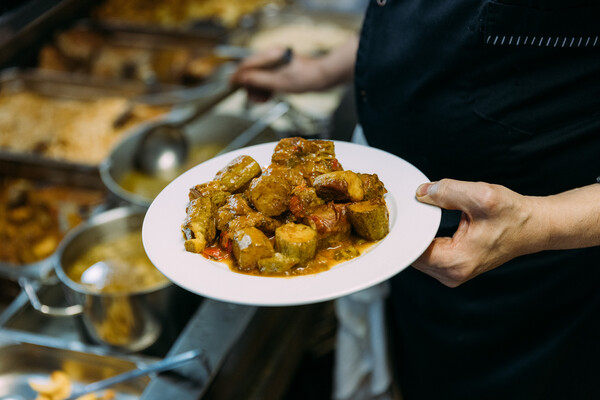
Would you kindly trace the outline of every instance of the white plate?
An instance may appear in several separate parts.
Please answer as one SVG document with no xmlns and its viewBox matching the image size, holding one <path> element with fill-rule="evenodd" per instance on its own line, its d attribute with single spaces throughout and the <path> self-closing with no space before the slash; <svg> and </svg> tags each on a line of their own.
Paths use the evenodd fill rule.
<svg viewBox="0 0 600 400">
<path fill-rule="evenodd" d="M 372 286 L 388 279 L 408 266 L 424 252 L 434 237 L 439 225 L 441 212 L 439 208 L 422 204 L 415 199 L 415 192 L 418 185 L 428 181 L 427 177 L 412 165 L 400 158 L 384 151 L 351 143 L 335 141 L 336 155 L 344 169 L 365 173 L 376 173 L 387 188 L 386 199 L 390 214 L 390 233 L 366 253 L 357 258 L 337 265 L 329 270 L 316 274 L 286 278 L 253 276 L 232 272 L 226 264 L 208 260 L 201 255 L 185 251 L 181 225 L 184 219 L 189 189 L 197 184 L 212 180 L 217 172 L 235 157 L 243 154 L 252 156 L 263 167 L 269 165 L 276 142 L 244 148 L 216 157 L 189 170 L 170 183 L 153 201 L 146 214 L 142 230 L 144 247 L 150 259 L 157 268 L 174 283 L 190 291 L 206 297 L 233 303 L 267 306 L 300 305 L 334 299 Z"/>
</svg>

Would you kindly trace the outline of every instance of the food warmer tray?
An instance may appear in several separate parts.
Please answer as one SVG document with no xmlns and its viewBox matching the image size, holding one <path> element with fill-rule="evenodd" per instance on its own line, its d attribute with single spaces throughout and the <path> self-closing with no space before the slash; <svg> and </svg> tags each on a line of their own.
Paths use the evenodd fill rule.
<svg viewBox="0 0 600 400">
<path fill-rule="evenodd" d="M 99 208 L 104 208 L 117 205 L 110 197 L 107 190 L 101 180 L 97 165 L 90 165 L 49 158 L 37 154 L 12 151 L 0 148 L 0 177 L 7 178 L 23 178 L 39 184 L 54 184 L 81 189 L 87 189 L 105 192 L 105 204 L 101 204 Z M 44 74 L 37 71 L 11 69 L 3 72 L 0 76 L 0 92 L 17 92 L 25 90 L 55 97 L 57 93 L 64 97 L 83 99 L 106 95 L 133 96 L 142 92 L 143 86 L 133 83 L 126 85 L 112 86 L 71 77 Z M 0 276 L 15 280 L 22 276 L 35 279 L 45 278 L 52 270 L 51 257 L 40 261 L 21 266 L 0 262 Z"/>
<path fill-rule="evenodd" d="M 25 180 L 34 187 L 60 186 L 66 190 L 75 189 L 82 193 L 86 193 L 98 199 L 89 207 L 81 208 L 82 204 L 73 199 L 68 199 L 63 202 L 72 213 L 74 207 L 80 208 L 80 217 L 85 218 L 106 208 L 111 202 L 108 192 L 102 183 L 97 168 L 41 159 L 34 157 L 0 152 L 0 182 L 4 179 L 21 179 Z M 17 282 L 19 278 L 26 278 L 41 281 L 53 275 L 53 253 L 49 256 L 38 261 L 17 265 L 0 259 L 0 279 Z M 4 285 L 0 281 L 0 289 Z M 69 229 L 65 228 L 64 235 Z"/>
<path fill-rule="evenodd" d="M 105 355 L 100 355 L 89 352 L 82 352 L 78 350 L 55 347 L 50 341 L 35 343 L 35 339 L 28 342 L 21 341 L 19 337 L 9 337 L 8 332 L 0 332 L 0 397 L 18 394 L 26 398 L 32 398 L 36 395 L 29 385 L 29 381 L 40 382 L 46 381 L 51 373 L 56 370 L 62 370 L 67 373 L 74 388 L 135 368 L 142 359 L 137 362 L 132 358 L 127 358 Z M 117 399 L 128 400 L 140 397 L 150 378 L 144 377 L 113 387 Z"/>
<path fill-rule="evenodd" d="M 139 37 L 150 36 L 164 40 L 186 37 L 190 40 L 202 41 L 206 43 L 222 43 L 226 41 L 229 34 L 229 30 L 211 21 L 201 21 L 183 29 L 168 29 L 155 26 L 143 26 L 120 23 L 103 23 L 92 18 L 92 12 L 104 1 L 100 0 L 31 0 L 0 16 L 0 68 L 15 67 L 33 67 L 41 46 L 57 31 L 67 29 L 75 23 L 84 23 L 106 32 L 117 32 L 133 34 Z"/>
<path fill-rule="evenodd" d="M 25 61 L 35 57 L 40 41 L 58 27 L 63 26 L 79 16 L 88 14 L 95 3 L 93 0 L 30 0 L 0 17 L 0 67 L 4 68 L 22 65 Z"/>
<path fill-rule="evenodd" d="M 102 79 L 95 79 L 85 76 L 70 74 L 55 73 L 33 69 L 10 68 L 0 72 L 0 93 L 5 94 L 31 93 L 41 95 L 52 100 L 69 99 L 78 101 L 95 100 L 107 97 L 121 98 L 123 102 L 123 114 L 130 107 L 144 102 L 137 102 L 137 98 L 146 94 L 146 86 L 140 82 L 130 81 L 113 82 Z M 38 163 L 73 172 L 75 174 L 93 175 L 97 165 L 84 164 L 63 159 L 50 159 L 40 154 L 0 148 L 0 160 L 6 160 L 2 168 L 15 167 L 21 162 L 28 165 Z M 162 104 L 156 108 L 149 105 L 155 114 L 164 113 L 154 119 L 166 118 L 171 109 L 168 104 Z M 120 128 L 120 137 L 126 136 L 128 130 L 151 120 L 140 117 L 135 122 L 130 124 L 130 128 Z M 181 87 L 175 86 L 164 86 L 165 93 L 175 91 Z M 26 114 L 21 118 L 27 118 Z"/>
</svg>

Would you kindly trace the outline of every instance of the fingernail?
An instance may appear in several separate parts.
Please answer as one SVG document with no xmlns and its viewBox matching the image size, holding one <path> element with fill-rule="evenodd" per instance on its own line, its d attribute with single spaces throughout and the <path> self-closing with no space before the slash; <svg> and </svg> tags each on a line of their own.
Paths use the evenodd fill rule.
<svg viewBox="0 0 600 400">
<path fill-rule="evenodd" d="M 417 197 L 422 197 L 429 194 L 430 195 L 436 192 L 437 186 L 434 181 L 429 183 L 425 183 L 420 185 L 417 189 L 416 193 Z"/>
<path fill-rule="evenodd" d="M 416 195 L 419 197 L 421 197 L 426 195 L 429 187 L 432 184 L 428 183 L 424 183 L 426 184 L 422 184 L 417 188 Z"/>
</svg>

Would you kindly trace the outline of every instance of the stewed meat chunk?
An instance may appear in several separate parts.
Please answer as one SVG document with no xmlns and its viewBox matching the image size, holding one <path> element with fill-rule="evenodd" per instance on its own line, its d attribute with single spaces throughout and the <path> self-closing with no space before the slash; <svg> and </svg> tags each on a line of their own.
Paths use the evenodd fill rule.
<svg viewBox="0 0 600 400">
<path fill-rule="evenodd" d="M 349 201 L 359 201 L 363 200 L 364 194 L 362 181 L 357 174 L 351 171 L 336 171 L 328 173 L 322 174 L 316 177 L 313 182 L 313 185 L 318 196 L 326 201 L 338 201 L 342 202 Z"/>
<path fill-rule="evenodd" d="M 324 248 L 348 239 L 351 232 L 351 225 L 347 217 L 346 204 L 336 204 L 331 202 L 324 205 L 317 207 L 310 215 L 305 218 L 306 223 L 317 232 L 318 244 L 319 248 Z"/>
<path fill-rule="evenodd" d="M 324 173 L 341 170 L 343 169 L 335 156 L 334 143 L 330 141 L 322 140 L 308 140 L 296 137 L 297 138 L 287 138 L 280 140 L 276 146 L 271 160 L 273 165 L 283 166 L 298 171 L 310 182 L 317 176 Z"/>
<path fill-rule="evenodd" d="M 271 175 L 263 175 L 252 180 L 248 192 L 249 198 L 256 210 L 267 216 L 274 217 L 282 214 L 289 209 L 289 204 L 291 196 L 292 188 L 288 181 L 282 177 Z"/>
<path fill-rule="evenodd" d="M 378 174 L 372 174 L 358 173 L 358 175 L 361 180 L 363 184 L 363 188 L 364 194 L 363 200 L 368 200 L 383 197 L 387 191 L 383 183 L 379 179 Z"/>
<path fill-rule="evenodd" d="M 209 197 L 216 207 L 220 207 L 225 203 L 226 199 L 230 194 L 220 182 L 214 181 L 209 181 L 211 182 L 196 185 L 190 189 L 189 194 L 189 201 L 202 197 Z"/>
<path fill-rule="evenodd" d="M 257 228 L 266 234 L 270 235 L 274 234 L 276 228 L 280 226 L 281 222 L 276 219 L 268 217 L 258 212 L 254 211 L 245 215 L 237 217 L 229 222 L 227 225 L 226 230 L 234 233 L 238 230 L 248 227 L 255 227 Z"/>
<path fill-rule="evenodd" d="M 294 187 L 308 183 L 300 171 L 281 166 L 275 164 L 271 164 L 268 168 L 264 169 L 262 175 L 274 176 L 279 178 L 284 179 L 293 187 Z"/>
<path fill-rule="evenodd" d="M 259 230 L 253 227 L 249 227 L 240 230 L 235 233 L 233 237 L 233 253 L 240 269 L 245 270 L 251 270 L 257 268 L 259 260 L 270 257 L 275 253 L 272 245 L 268 238 Z"/>
<path fill-rule="evenodd" d="M 239 194 L 234 194 L 227 197 L 224 204 L 217 209 L 216 221 L 217 229 L 221 231 L 227 229 L 229 222 L 238 217 L 250 214 L 254 211 L 248 203 L 248 202 L 244 195 L 237 193 Z"/>
<path fill-rule="evenodd" d="M 303 185 L 294 188 L 292 192 L 292 196 L 290 200 L 290 212 L 297 218 L 303 218 L 310 214 L 316 207 L 325 204 L 324 200 L 317 196 L 315 188 Z"/>
</svg>

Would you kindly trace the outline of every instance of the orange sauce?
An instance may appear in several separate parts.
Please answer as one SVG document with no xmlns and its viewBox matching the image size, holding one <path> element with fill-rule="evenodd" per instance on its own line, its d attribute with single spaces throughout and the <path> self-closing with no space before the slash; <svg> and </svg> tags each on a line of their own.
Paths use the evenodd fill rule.
<svg viewBox="0 0 600 400">
<path fill-rule="evenodd" d="M 221 262 L 227 265 L 231 271 L 248 275 L 268 277 L 290 277 L 315 274 L 329 270 L 334 266 L 358 257 L 366 253 L 377 241 L 367 241 L 357 236 L 352 235 L 349 239 L 338 244 L 337 246 L 324 248 L 318 250 L 313 260 L 304 265 L 298 265 L 293 267 L 289 270 L 281 273 L 266 273 L 262 272 L 258 269 L 248 270 L 243 270 L 239 268 L 232 254 L 220 248 L 217 243 L 207 247 L 201 254 L 209 260 Z M 358 252 L 348 258 L 344 258 L 344 252 L 351 252 L 350 248 L 355 248 Z"/>
</svg>

